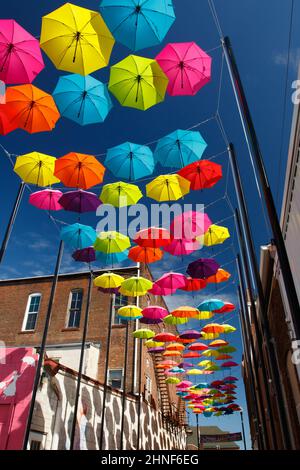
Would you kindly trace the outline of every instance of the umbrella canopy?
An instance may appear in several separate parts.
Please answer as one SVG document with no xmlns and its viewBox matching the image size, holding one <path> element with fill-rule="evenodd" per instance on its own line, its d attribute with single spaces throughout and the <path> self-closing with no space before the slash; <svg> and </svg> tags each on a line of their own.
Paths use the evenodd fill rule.
<svg viewBox="0 0 300 470">
<path fill-rule="evenodd" d="M 39 41 L 30 34 L 14 20 L 10 19 L 0 19 L 0 80 L 7 84 L 16 84 L 31 83 L 41 71 L 44 67 L 44 64 L 40 48 Z"/>
<path fill-rule="evenodd" d="M 124 306 L 118 309 L 117 314 L 117 315 L 122 317 L 123 318 L 138 319 L 142 318 L 142 313 L 141 315 L 142 309 L 138 307 L 135 305 L 126 305 L 128 306 Z"/>
<path fill-rule="evenodd" d="M 75 188 L 88 189 L 95 185 L 102 183 L 105 171 L 104 167 L 94 156 L 72 152 L 56 160 L 55 165 L 55 175 L 62 181 L 65 186 Z"/>
<path fill-rule="evenodd" d="M 130 55 L 111 67 L 109 82 L 109 90 L 117 99 L 121 105 L 138 109 L 145 110 L 163 101 L 168 83 L 168 80 L 158 64 L 155 60 L 134 55 Z"/>
<path fill-rule="evenodd" d="M 61 229 L 61 238 L 67 245 L 76 250 L 86 248 L 92 246 L 96 239 L 96 231 L 92 227 L 84 225 L 77 223 L 70 225 L 66 226 Z"/>
<path fill-rule="evenodd" d="M 167 230 L 163 228 L 153 227 L 148 227 L 150 228 L 143 229 L 136 233 L 134 238 L 134 242 L 143 247 L 150 247 L 154 248 L 167 246 L 170 242 L 170 234 Z"/>
<path fill-rule="evenodd" d="M 193 330 L 187 330 L 183 332 L 179 335 L 180 338 L 185 339 L 199 339 L 201 337 L 201 333 L 199 331 Z"/>
<path fill-rule="evenodd" d="M 224 302 L 223 306 L 220 308 L 214 310 L 215 313 L 226 313 L 235 310 L 235 305 L 229 302 Z"/>
<path fill-rule="evenodd" d="M 173 236 L 178 239 L 183 238 L 190 240 L 193 240 L 196 236 L 203 235 L 212 223 L 208 215 L 203 212 L 188 211 L 174 218 L 171 224 L 170 229 Z"/>
<path fill-rule="evenodd" d="M 162 259 L 163 255 L 163 251 L 158 248 L 145 247 L 139 246 L 134 246 L 136 247 L 132 247 L 129 251 L 128 258 L 136 262 L 139 262 L 148 264 L 156 262 Z"/>
<path fill-rule="evenodd" d="M 180 317 L 175 317 L 172 315 L 167 315 L 164 319 L 164 323 L 168 325 L 181 325 L 187 323 L 189 320 L 189 318 L 185 317 L 184 318 Z"/>
<path fill-rule="evenodd" d="M 201 248 L 200 243 L 195 240 L 188 240 L 183 238 L 181 239 L 174 238 L 169 245 L 165 246 L 164 250 L 174 256 L 181 256 L 188 255 Z"/>
<path fill-rule="evenodd" d="M 222 362 L 221 367 L 225 368 L 229 368 L 238 366 L 239 364 L 233 361 L 228 361 L 223 363 Z"/>
<path fill-rule="evenodd" d="M 211 319 L 214 315 L 214 313 L 213 312 L 205 311 L 199 311 L 199 314 L 192 317 L 200 321 L 205 320 Z"/>
<path fill-rule="evenodd" d="M 50 131 L 55 127 L 56 123 L 61 116 L 51 95 L 30 84 L 26 84 L 24 85 L 12 86 L 6 89 L 6 103 L 2 105 L 3 109 L 14 128 L 20 128 L 32 134 L 33 133 Z"/>
<path fill-rule="evenodd" d="M 221 354 L 218 351 L 210 349 L 206 349 L 206 350 L 202 352 L 202 356 L 209 357 L 216 357 L 216 358 Z"/>
<path fill-rule="evenodd" d="M 186 375 L 202 375 L 202 370 L 194 368 L 195 369 L 191 369 L 186 372 Z"/>
<path fill-rule="evenodd" d="M 168 384 L 175 384 L 175 385 L 179 383 L 180 383 L 180 379 L 176 377 L 169 377 L 164 381 Z"/>
<path fill-rule="evenodd" d="M 83 126 L 88 124 L 103 123 L 112 107 L 112 103 L 106 85 L 90 76 L 85 77 L 75 74 L 60 77 L 53 93 L 54 98 L 61 115 Z"/>
<path fill-rule="evenodd" d="M 200 159 L 205 150 L 207 145 L 199 131 L 188 131 L 179 129 L 164 137 L 158 141 L 154 154 L 154 159 L 164 167 L 168 167 L 177 169 L 182 168 L 190 163 Z"/>
<path fill-rule="evenodd" d="M 228 281 L 231 276 L 231 274 L 227 271 L 221 268 L 219 268 L 215 275 L 210 276 L 207 280 L 207 283 L 220 283 Z"/>
<path fill-rule="evenodd" d="M 170 344 L 166 346 L 166 350 L 173 351 L 183 351 L 185 348 L 183 344 L 179 343 L 175 343 L 177 342 L 173 343 L 170 343 Z"/>
<path fill-rule="evenodd" d="M 126 296 L 131 296 L 136 297 L 145 295 L 152 286 L 152 282 L 146 278 L 134 276 L 127 279 L 123 282 L 120 288 L 120 293 Z"/>
<path fill-rule="evenodd" d="M 148 306 L 142 310 L 142 313 L 143 317 L 151 319 L 162 319 L 168 315 L 168 311 L 164 308 L 159 306 Z"/>
<path fill-rule="evenodd" d="M 134 51 L 156 45 L 162 42 L 175 19 L 174 9 L 171 0 L 157 2 L 157 0 L 101 0 L 100 5 L 100 11 L 106 23 L 112 32 L 116 40 Z"/>
<path fill-rule="evenodd" d="M 148 347 L 152 348 L 157 347 L 163 347 L 164 345 L 164 343 L 162 342 L 153 341 L 152 339 L 145 341 L 145 346 Z"/>
<path fill-rule="evenodd" d="M 17 129 L 17 123 L 12 123 L 7 114 L 5 111 L 5 106 L 1 105 L 0 108 L 0 135 L 4 136 L 13 131 Z"/>
<path fill-rule="evenodd" d="M 238 378 L 233 376 L 226 376 L 225 378 L 224 376 L 223 382 L 234 382 L 238 381 Z"/>
<path fill-rule="evenodd" d="M 163 322 L 163 319 L 161 318 L 149 318 L 143 317 L 140 319 L 140 323 L 143 324 L 150 325 L 159 324 Z"/>
<path fill-rule="evenodd" d="M 207 283 L 207 281 L 203 279 L 191 278 L 186 278 L 186 286 L 180 288 L 180 290 L 193 292 L 194 291 L 198 291 L 206 287 Z"/>
<path fill-rule="evenodd" d="M 95 251 L 93 247 L 89 247 L 78 250 L 76 250 L 72 255 L 73 259 L 78 262 L 83 262 L 90 263 L 95 261 L 96 259 L 96 255 Z"/>
<path fill-rule="evenodd" d="M 199 310 L 193 307 L 187 306 L 181 306 L 172 311 L 171 314 L 172 315 L 175 317 L 184 318 L 194 318 L 195 315 L 199 314 Z M 182 337 L 182 335 L 179 336 Z"/>
<path fill-rule="evenodd" d="M 124 207 L 136 204 L 143 196 L 143 195 L 138 186 L 120 181 L 118 182 L 107 184 L 103 186 L 100 196 L 101 201 L 106 204 L 110 204 L 116 207 Z"/>
<path fill-rule="evenodd" d="M 99 69 L 108 65 L 112 49 L 114 45 L 114 39 L 99 13 L 70 3 L 66 3 L 57 9 L 42 18 L 42 25 L 40 41 L 41 47 L 53 63 L 57 69 L 79 74 L 83 75 L 87 75 Z"/>
<path fill-rule="evenodd" d="M 208 349 L 208 346 L 203 343 L 195 342 L 188 346 L 188 349 L 192 351 L 204 351 Z"/>
<path fill-rule="evenodd" d="M 126 142 L 118 146 L 109 149 L 105 159 L 105 165 L 116 177 L 131 181 L 146 177 L 152 175 L 155 166 L 153 154 L 150 148 L 146 146 L 128 142 Z"/>
<path fill-rule="evenodd" d="M 215 323 L 205 325 L 202 329 L 202 331 L 206 333 L 223 333 L 224 331 L 223 325 L 222 325 Z"/>
<path fill-rule="evenodd" d="M 220 335 L 220 333 L 207 333 L 203 331 L 201 333 L 201 339 L 204 340 L 212 340 L 218 338 Z"/>
<path fill-rule="evenodd" d="M 190 186 L 191 190 L 202 190 L 206 188 L 210 188 L 214 186 L 222 177 L 222 166 L 208 160 L 199 160 L 188 165 L 178 171 L 179 175 L 190 181 Z"/>
<path fill-rule="evenodd" d="M 176 289 L 173 289 L 162 287 L 154 283 L 152 287 L 148 292 L 149 293 L 153 295 L 165 296 L 169 295 L 173 295 L 176 291 Z"/>
<path fill-rule="evenodd" d="M 159 176 L 152 181 L 146 185 L 146 193 L 148 197 L 153 199 L 159 202 L 164 201 L 174 201 L 179 199 L 189 193 L 190 187 L 190 183 L 186 180 L 180 176 L 176 174 L 171 174 L 167 175 L 163 175 Z"/>
<path fill-rule="evenodd" d="M 106 232 L 102 232 L 98 233 L 94 245 L 95 251 L 100 251 L 104 253 L 118 253 L 123 251 L 130 247 L 130 241 L 128 237 L 118 232 L 112 231 L 108 231 Z"/>
<path fill-rule="evenodd" d="M 176 335 L 175 335 L 171 333 L 166 332 L 162 332 L 155 335 L 153 339 L 155 340 L 153 341 L 164 342 L 162 343 L 168 342 L 172 342 L 176 341 Z M 171 364 L 173 365 L 177 364 L 175 363 L 176 364 Z"/>
<path fill-rule="evenodd" d="M 114 273 L 104 273 L 94 279 L 94 285 L 101 288 L 106 289 L 118 288 L 124 280 L 124 277 Z"/>
<path fill-rule="evenodd" d="M 219 354 L 216 359 L 217 360 L 223 360 L 223 361 L 228 359 L 232 359 L 233 356 L 232 356 L 228 354 Z"/>
<path fill-rule="evenodd" d="M 211 225 L 208 229 L 204 236 L 204 245 L 207 246 L 211 246 L 224 243 L 224 241 L 228 239 L 230 236 L 228 228 L 216 225 Z"/>
<path fill-rule="evenodd" d="M 54 172 L 55 164 L 56 159 L 54 157 L 37 152 L 31 152 L 31 153 L 19 156 L 17 158 L 14 166 L 14 170 L 22 180 L 27 183 L 32 184 L 43 187 L 52 185 L 59 182 L 58 178 L 54 176 Z"/>
<path fill-rule="evenodd" d="M 90 192 L 85 191 L 80 189 L 75 191 L 70 191 L 63 194 L 59 201 L 62 207 L 67 211 L 75 212 L 79 213 L 90 212 L 95 212 L 101 203 L 95 194 Z"/>
<path fill-rule="evenodd" d="M 167 76 L 169 80 L 168 93 L 173 96 L 178 95 L 194 95 L 205 85 L 210 82 L 211 76 L 211 66 L 212 60 L 210 56 L 205 52 L 194 42 L 187 42 L 183 43 L 170 43 L 157 55 L 156 59 Z"/>
<path fill-rule="evenodd" d="M 223 324 L 224 332 L 225 334 L 232 333 L 236 331 L 236 328 L 231 325 L 227 324 Z"/>
<path fill-rule="evenodd" d="M 197 308 L 201 311 L 213 311 L 217 309 L 222 307 L 224 304 L 225 303 L 221 300 L 217 299 L 209 299 L 200 303 L 199 307 Z"/>
<path fill-rule="evenodd" d="M 223 346 L 227 346 L 229 343 L 227 341 L 220 339 L 215 339 L 217 340 L 213 340 L 209 345 L 209 347 L 214 347 L 218 348 Z M 224 329 L 224 325 L 222 325 L 223 329 L 223 332 L 225 332 Z"/>
<path fill-rule="evenodd" d="M 181 352 L 179 351 L 173 350 L 169 351 L 168 350 L 164 351 L 162 355 L 165 357 L 179 357 L 181 356 Z"/>
<path fill-rule="evenodd" d="M 137 329 L 139 330 L 135 330 L 132 334 L 133 337 L 140 339 L 149 339 L 155 336 L 155 332 L 149 329 Z"/>
<path fill-rule="evenodd" d="M 40 209 L 50 211 L 58 211 L 63 209 L 63 207 L 59 201 L 63 193 L 58 190 L 47 189 L 43 189 L 45 190 L 38 191 L 30 194 L 29 199 L 29 203 L 34 206 Z"/>
<path fill-rule="evenodd" d="M 96 251 L 96 259 L 101 263 L 104 265 L 113 265 L 118 264 L 128 259 L 128 250 L 124 250 L 124 251 L 116 253 L 105 253 L 98 251 Z"/>
<path fill-rule="evenodd" d="M 192 277 L 197 278 L 207 279 L 208 278 L 216 273 L 220 266 L 214 259 L 202 258 L 199 259 L 189 264 L 186 272 Z M 205 310 L 208 311 L 207 307 Z"/>
<path fill-rule="evenodd" d="M 170 272 L 165 274 L 158 279 L 155 284 L 162 288 L 162 289 L 166 289 L 171 291 L 175 291 L 181 287 L 185 286 L 186 281 L 186 277 L 182 274 L 180 273 Z"/>
</svg>

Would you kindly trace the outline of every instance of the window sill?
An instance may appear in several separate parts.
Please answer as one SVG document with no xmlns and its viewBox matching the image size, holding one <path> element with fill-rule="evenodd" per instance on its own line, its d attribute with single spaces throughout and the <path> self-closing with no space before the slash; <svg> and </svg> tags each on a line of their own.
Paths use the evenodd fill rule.
<svg viewBox="0 0 300 470">
<path fill-rule="evenodd" d="M 80 331 L 80 328 L 78 327 L 72 327 L 68 328 L 64 328 L 60 331 L 64 332 L 79 331 Z"/>
<path fill-rule="evenodd" d="M 34 330 L 22 330 L 18 332 L 18 334 L 23 335 L 33 334 L 37 332 Z"/>
</svg>

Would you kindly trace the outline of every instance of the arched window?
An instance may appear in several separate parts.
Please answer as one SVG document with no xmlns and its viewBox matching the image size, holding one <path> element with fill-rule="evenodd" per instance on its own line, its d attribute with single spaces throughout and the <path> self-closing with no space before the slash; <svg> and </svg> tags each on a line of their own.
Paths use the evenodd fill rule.
<svg viewBox="0 0 300 470">
<path fill-rule="evenodd" d="M 37 320 L 40 307 L 42 294 L 40 293 L 33 293 L 29 295 L 23 322 L 22 330 L 25 331 L 34 331 L 36 327 Z"/>
</svg>

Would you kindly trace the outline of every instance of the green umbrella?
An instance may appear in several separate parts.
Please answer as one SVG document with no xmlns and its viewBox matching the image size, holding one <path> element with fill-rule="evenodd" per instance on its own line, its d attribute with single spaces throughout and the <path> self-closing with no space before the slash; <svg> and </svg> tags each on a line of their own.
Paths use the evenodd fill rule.
<svg viewBox="0 0 300 470">
<path fill-rule="evenodd" d="M 143 195 L 138 186 L 131 184 L 123 182 L 115 182 L 103 186 L 102 191 L 100 195 L 100 200 L 105 204 L 110 204 L 116 207 L 123 207 L 136 204 L 143 196 Z"/>
<path fill-rule="evenodd" d="M 149 329 L 137 329 L 139 330 L 135 330 L 132 334 L 133 337 L 140 339 L 149 339 L 154 337 L 155 336 L 155 332 Z"/>
</svg>

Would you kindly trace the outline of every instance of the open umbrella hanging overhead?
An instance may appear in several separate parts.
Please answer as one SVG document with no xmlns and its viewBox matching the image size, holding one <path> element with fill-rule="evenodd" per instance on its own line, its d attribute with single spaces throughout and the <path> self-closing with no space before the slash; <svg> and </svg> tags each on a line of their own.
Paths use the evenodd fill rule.
<svg viewBox="0 0 300 470">
<path fill-rule="evenodd" d="M 175 201 L 183 197 L 189 193 L 190 187 L 190 182 L 186 180 L 178 175 L 174 174 L 170 174 L 168 175 L 161 175 L 156 178 L 146 185 L 146 192 L 148 197 L 153 199 L 159 202 L 166 201 Z"/>
<path fill-rule="evenodd" d="M 136 262 L 150 264 L 158 261 L 162 259 L 163 255 L 163 251 L 158 248 L 146 247 L 139 246 L 135 246 L 130 249 L 128 254 L 128 258 Z"/>
<path fill-rule="evenodd" d="M 224 243 L 230 236 L 230 234 L 228 228 L 212 224 L 204 235 L 204 245 L 210 247 L 208 246 L 213 246 L 215 245 Z"/>
<path fill-rule="evenodd" d="M 115 42 L 113 37 L 99 13 L 70 3 L 66 3 L 42 18 L 42 24 L 40 41 L 41 47 L 53 63 L 57 69 L 79 74 L 83 75 L 87 75 L 95 71 L 108 65 L 110 58 L 111 52 Z"/>
<path fill-rule="evenodd" d="M 55 174 L 62 182 L 66 186 L 75 188 L 88 189 L 98 184 L 102 183 L 105 171 L 104 167 L 94 156 L 73 152 L 71 152 L 55 161 Z"/>
<path fill-rule="evenodd" d="M 142 229 L 135 234 L 134 238 L 134 242 L 138 244 L 139 246 L 144 247 L 155 248 L 159 248 L 167 246 L 170 242 L 170 235 L 169 231 L 163 228 L 157 227 L 147 227 L 149 228 Z"/>
<path fill-rule="evenodd" d="M 94 245 L 95 250 L 105 253 L 118 253 L 123 251 L 130 247 L 130 242 L 129 238 L 121 233 L 114 231 L 107 231 L 105 232 L 101 232 L 97 234 Z"/>
<path fill-rule="evenodd" d="M 30 194 L 29 199 L 29 203 L 34 206 L 40 209 L 50 211 L 58 211 L 63 209 L 63 206 L 58 202 L 63 194 L 60 190 L 46 189 L 43 190 L 34 192 Z"/>
<path fill-rule="evenodd" d="M 75 261 L 80 262 L 91 263 L 95 261 L 96 261 L 96 253 L 93 247 L 86 247 L 88 248 L 79 249 L 72 253 L 72 257 Z"/>
<path fill-rule="evenodd" d="M 59 202 L 63 208 L 67 211 L 75 212 L 79 213 L 90 212 L 95 212 L 101 203 L 96 195 L 96 194 L 86 191 L 80 189 L 75 191 L 69 191 L 63 194 L 60 199 Z"/>
<path fill-rule="evenodd" d="M 108 150 L 105 160 L 105 166 L 117 177 L 127 180 L 132 181 L 152 175 L 155 166 L 153 154 L 152 150 L 147 146 L 128 142 L 119 145 Z"/>
<path fill-rule="evenodd" d="M 12 122 L 9 118 L 9 117 L 5 111 L 5 107 L 2 105 L 0 105 L 0 135 L 4 136 L 18 128 L 17 123 L 12 123 Z"/>
<path fill-rule="evenodd" d="M 31 152 L 31 153 L 19 156 L 16 160 L 14 167 L 14 170 L 23 181 L 27 183 L 32 184 L 43 187 L 50 186 L 60 181 L 54 174 L 56 158 L 48 155 L 37 152 Z"/>
<path fill-rule="evenodd" d="M 191 163 L 178 171 L 179 175 L 190 181 L 191 185 L 190 186 L 191 190 L 201 190 L 213 187 L 222 177 L 222 166 L 216 163 L 209 160 L 201 160 Z"/>
<path fill-rule="evenodd" d="M 145 295 L 152 286 L 152 282 L 149 280 L 140 276 L 134 276 L 125 280 L 122 284 L 120 288 L 120 293 L 123 295 L 130 297 L 137 297 Z"/>
<path fill-rule="evenodd" d="M 124 251 L 115 253 L 106 253 L 98 251 L 96 251 L 96 258 L 102 265 L 107 266 L 115 265 L 120 263 L 128 259 L 128 251 L 126 248 Z"/>
<path fill-rule="evenodd" d="M 174 218 L 170 226 L 170 230 L 174 238 L 178 239 L 183 238 L 190 240 L 196 239 L 195 237 L 203 235 L 208 229 L 212 224 L 212 223 L 209 217 L 206 213 L 198 211 L 186 211 L 179 215 Z M 202 241 L 200 238 L 200 242 Z"/>
<path fill-rule="evenodd" d="M 142 192 L 137 185 L 131 184 L 125 182 L 119 181 L 121 182 L 110 183 L 103 186 L 100 196 L 101 201 L 105 204 L 110 204 L 116 207 L 124 207 L 136 204 L 143 196 Z"/>
<path fill-rule="evenodd" d="M 77 223 L 74 224 L 65 226 L 61 230 L 61 238 L 67 245 L 76 250 L 86 248 L 90 246 L 95 242 L 96 236 L 96 232 L 91 226 L 84 225 Z"/>
<path fill-rule="evenodd" d="M 192 277 L 204 279 L 208 278 L 216 273 L 220 266 L 214 259 L 206 258 L 201 258 L 189 264 L 187 269 L 187 273 Z M 204 310 L 208 310 L 210 309 L 206 309 Z"/>
</svg>

